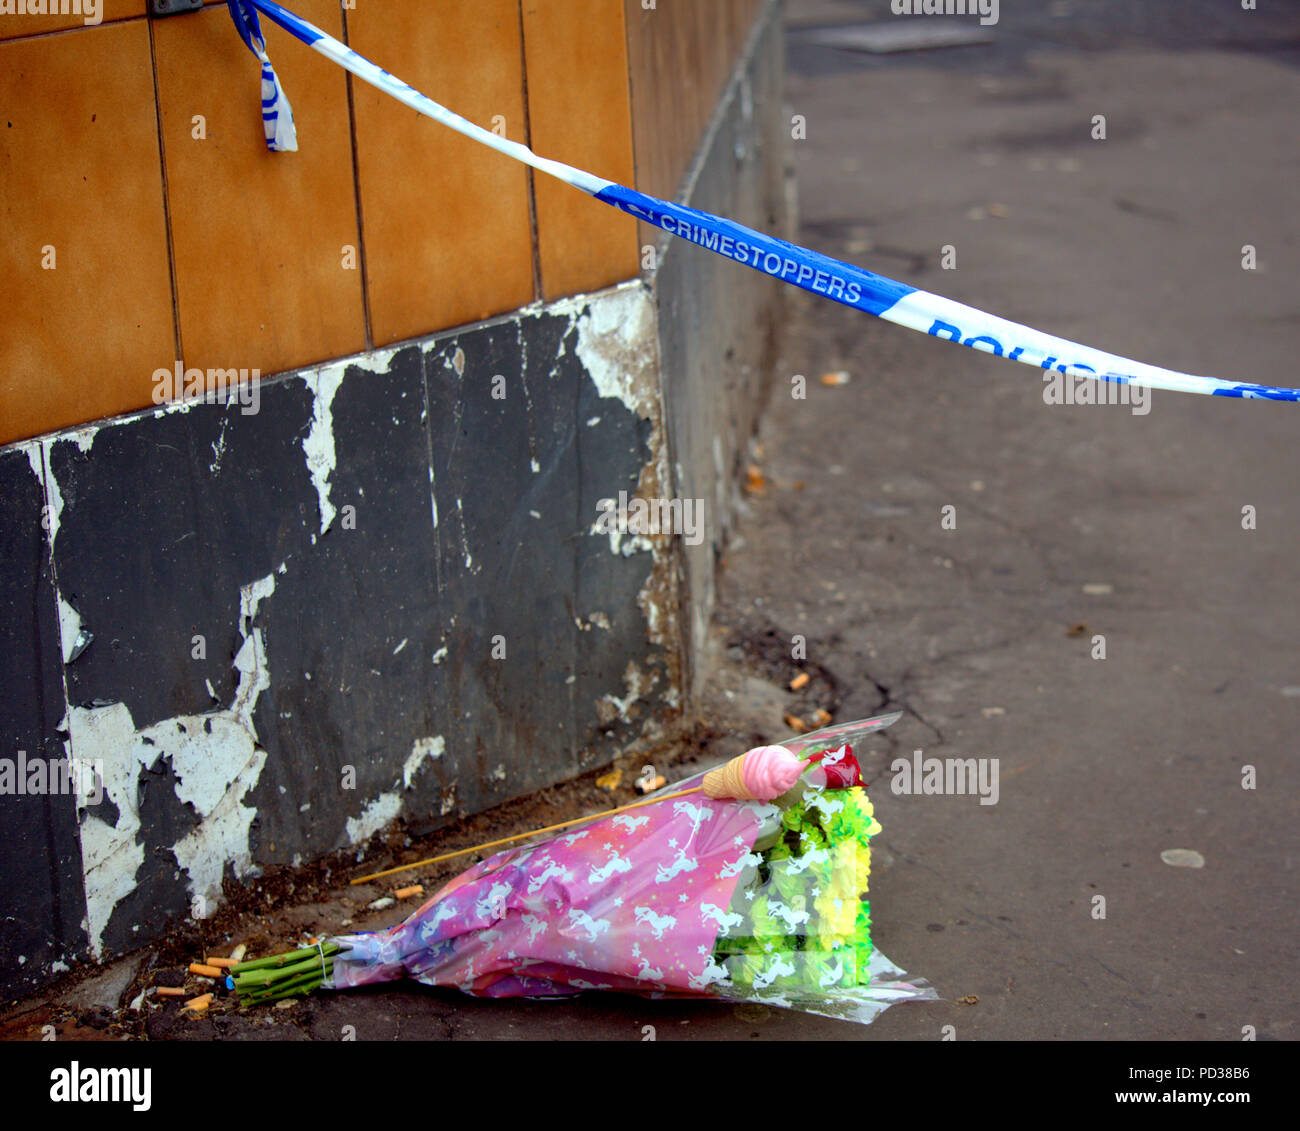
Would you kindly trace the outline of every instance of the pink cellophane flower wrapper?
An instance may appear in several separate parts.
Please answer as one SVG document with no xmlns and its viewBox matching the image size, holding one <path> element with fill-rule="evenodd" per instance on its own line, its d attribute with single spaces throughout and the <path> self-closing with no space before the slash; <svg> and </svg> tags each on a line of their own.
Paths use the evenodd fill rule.
<svg viewBox="0 0 1300 1131">
<path fill-rule="evenodd" d="M 864 1022 L 894 1001 L 936 996 L 924 980 L 909 978 L 881 956 L 872 956 L 871 985 L 836 991 L 780 989 L 766 993 L 733 987 L 713 954 L 720 930 L 725 930 L 738 879 L 753 873 L 755 843 L 777 832 L 782 810 L 773 804 L 710 799 L 699 792 L 608 817 L 530 845 L 495 854 L 453 879 L 402 923 L 386 931 L 334 937 L 352 949 L 335 957 L 331 988 L 339 989 L 407 978 L 487 997 L 560 996 L 591 989 L 755 999 Z M 811 769 L 796 789 L 824 787 L 826 774 L 820 767 Z M 672 793 L 701 783 L 702 774 L 667 789 Z M 835 738 L 860 733 L 840 726 L 827 733 Z"/>
</svg>

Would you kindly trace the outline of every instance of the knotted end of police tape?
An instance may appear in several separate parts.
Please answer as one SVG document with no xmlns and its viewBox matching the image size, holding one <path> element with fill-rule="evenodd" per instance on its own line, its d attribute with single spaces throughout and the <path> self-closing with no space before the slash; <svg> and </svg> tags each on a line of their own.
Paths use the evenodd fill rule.
<svg viewBox="0 0 1300 1131">
<path fill-rule="evenodd" d="M 228 0 L 228 7 L 238 32 L 245 43 L 261 62 L 261 99 L 263 124 L 267 148 L 274 152 L 298 150 L 296 130 L 291 106 L 266 52 L 265 42 L 256 8 L 245 0 Z"/>
</svg>

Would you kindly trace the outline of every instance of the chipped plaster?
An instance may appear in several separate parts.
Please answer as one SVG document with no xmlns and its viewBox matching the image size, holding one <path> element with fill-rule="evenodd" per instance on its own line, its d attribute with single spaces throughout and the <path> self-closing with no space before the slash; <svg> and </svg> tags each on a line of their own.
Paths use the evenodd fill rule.
<svg viewBox="0 0 1300 1131">
<path fill-rule="evenodd" d="M 274 593 L 274 573 L 241 587 L 239 629 L 243 640 L 232 664 L 239 672 L 238 688 L 230 705 L 212 713 L 172 717 L 138 730 L 124 703 L 95 708 L 69 708 L 67 752 L 82 763 L 102 765 L 104 792 L 118 812 L 111 825 L 92 807 L 82 805 L 81 840 L 87 910 L 87 930 L 93 955 L 103 955 L 103 934 L 118 903 L 133 890 L 144 856 L 139 809 L 139 776 L 163 758 L 170 759 L 178 802 L 192 807 L 200 822 L 171 847 L 187 876 L 196 917 L 212 912 L 220 898 L 222 877 L 228 864 L 240 875 L 251 866 L 249 834 L 255 810 L 242 802 L 256 784 L 266 761 L 252 718 L 258 696 L 271 685 L 261 627 L 250 626 L 262 602 Z"/>
<path fill-rule="evenodd" d="M 652 293 L 638 280 L 595 295 L 582 296 L 552 305 L 550 312 L 568 316 L 577 333 L 576 354 L 602 398 L 612 398 L 650 424 L 650 458 L 640 471 L 635 496 L 646 500 L 667 497 L 672 491 L 659 368 L 657 315 Z M 668 688 L 677 688 L 681 677 L 680 634 L 676 612 L 679 602 L 673 535 L 666 532 L 650 535 L 628 531 L 624 515 L 612 524 L 594 519 L 588 534 L 608 537 L 611 554 L 624 557 L 647 552 L 653 555 L 651 573 L 636 599 L 647 626 L 648 641 L 663 650 L 653 661 L 665 665 Z M 647 676 L 633 663 L 625 674 L 626 696 L 604 695 L 595 706 L 602 719 L 612 710 L 626 723 L 633 704 L 657 685 L 658 675 Z M 642 725 L 642 738 L 649 738 L 656 725 L 652 713 Z M 675 702 L 664 699 L 665 704 L 675 710 Z"/>
</svg>

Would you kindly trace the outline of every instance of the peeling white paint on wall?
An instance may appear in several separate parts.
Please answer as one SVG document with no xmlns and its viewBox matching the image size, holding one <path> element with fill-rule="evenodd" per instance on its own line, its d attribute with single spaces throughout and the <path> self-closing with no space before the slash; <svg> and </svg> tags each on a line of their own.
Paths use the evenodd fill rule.
<svg viewBox="0 0 1300 1131">
<path fill-rule="evenodd" d="M 350 844 L 355 845 L 367 839 L 397 818 L 402 808 L 402 797 L 396 792 L 387 792 L 367 803 L 360 817 L 346 819 L 346 833 Z"/>
<path fill-rule="evenodd" d="M 646 674 L 634 661 L 630 661 L 625 670 L 623 678 L 627 694 L 621 698 L 608 694 L 602 696 L 599 702 L 613 707 L 618 717 L 625 722 L 630 722 L 628 711 L 634 703 L 646 695 L 658 683 L 658 674 L 653 672 Z"/>
<path fill-rule="evenodd" d="M 435 760 L 441 758 L 445 751 L 444 738 L 440 735 L 417 739 L 404 764 L 403 773 L 403 781 L 406 789 L 411 789 L 415 775 L 426 760 L 431 758 Z"/>
<path fill-rule="evenodd" d="M 659 371 L 657 315 L 651 291 L 638 280 L 592 295 L 579 296 L 550 305 L 546 312 L 568 317 L 576 333 L 575 353 L 602 398 L 613 398 L 638 417 L 651 423 L 650 460 L 640 471 L 636 496 L 650 498 L 671 493 L 672 481 L 663 426 L 662 387 Z M 595 516 L 588 534 L 608 537 L 611 554 L 625 558 L 638 553 L 651 553 L 655 561 L 650 575 L 636 599 L 645 620 L 649 641 L 662 647 L 669 658 L 678 655 L 680 630 L 669 610 L 677 606 L 673 540 L 653 540 L 644 534 L 627 529 L 627 516 L 617 513 L 612 524 L 607 516 Z M 625 695 L 605 694 L 597 703 L 597 712 L 604 720 L 616 716 L 627 722 L 633 705 L 659 683 L 658 672 L 645 673 L 633 662 L 624 674 Z M 588 427 L 599 424 L 601 416 L 587 420 Z M 676 675 L 669 674 L 670 693 Z M 670 659 L 670 673 L 677 670 Z M 675 698 L 663 702 L 675 706 Z"/>
<path fill-rule="evenodd" d="M 388 373 L 396 351 L 393 347 L 339 360 L 298 374 L 313 395 L 313 419 L 308 435 L 301 441 L 307 467 L 318 496 L 320 517 L 320 533 L 325 534 L 337 512 L 330 499 L 330 479 L 334 471 L 336 458 L 333 428 L 332 404 L 348 370 L 358 369 L 374 373 Z"/>
<path fill-rule="evenodd" d="M 27 448 L 29 463 L 42 486 L 45 499 L 45 509 L 42 519 L 46 532 L 47 547 L 53 547 L 59 528 L 63 504 L 61 489 L 56 478 L 50 469 L 49 450 L 58 437 L 47 436 L 32 442 Z"/>
<path fill-rule="evenodd" d="M 18 445 L 26 452 L 32 470 L 39 484 L 44 488 L 45 475 L 44 462 L 44 450 L 43 445 L 39 440 Z"/>
<path fill-rule="evenodd" d="M 653 552 L 655 548 L 654 543 L 644 534 L 632 532 L 628 528 L 627 515 L 616 514 L 613 521 L 603 515 L 591 524 L 588 533 L 592 535 L 608 535 L 611 555 L 629 557 L 635 553 Z"/>
<path fill-rule="evenodd" d="M 239 671 L 238 687 L 231 705 L 212 713 L 174 717 L 138 730 L 125 703 L 97 708 L 70 707 L 67 722 L 69 755 L 84 763 L 103 765 L 103 790 L 118 812 L 111 826 L 93 806 L 82 805 L 80 831 L 87 912 L 86 926 L 93 955 L 102 957 L 104 932 L 118 903 L 134 890 L 145 847 L 136 842 L 141 823 L 138 807 L 140 773 L 163 758 L 170 759 L 178 802 L 192 806 L 201 822 L 171 847 L 186 874 L 196 914 L 210 914 L 220 901 L 222 876 L 228 864 L 240 875 L 251 867 L 249 834 L 255 810 L 242 802 L 259 778 L 268 756 L 259 744 L 252 716 L 259 694 L 271 685 L 261 627 L 249 627 L 262 601 L 274 594 L 273 574 L 240 588 L 240 631 L 244 639 L 232 665 Z"/>
<path fill-rule="evenodd" d="M 210 473 L 214 475 L 219 474 L 226 449 L 227 439 L 227 432 L 230 418 L 228 415 L 223 417 L 222 428 L 217 441 L 213 442 L 210 446 L 214 456 L 214 460 L 209 466 Z"/>
<path fill-rule="evenodd" d="M 57 606 L 63 661 L 66 664 L 70 663 L 82 628 L 82 620 L 78 611 L 72 607 L 56 589 Z"/>
<path fill-rule="evenodd" d="M 366 803 L 359 817 L 346 819 L 346 834 L 350 844 L 355 845 L 363 841 L 382 829 L 400 816 L 404 803 L 401 790 L 392 790 L 383 793 Z M 441 758 L 445 751 L 445 742 L 442 735 L 419 738 L 415 741 L 403 767 L 403 788 L 408 790 L 413 787 L 414 778 L 423 764 L 428 760 Z"/>
<path fill-rule="evenodd" d="M 580 314 L 569 313 L 578 330 L 576 353 L 602 398 L 614 398 L 640 417 L 657 415 L 657 392 L 655 382 L 644 380 L 646 368 L 653 366 L 656 338 L 654 306 L 648 290 L 639 283 L 631 283 L 583 300 Z"/>
<path fill-rule="evenodd" d="M 334 470 L 336 456 L 333 432 L 332 403 L 345 375 L 345 365 L 336 364 L 305 372 L 301 376 L 313 394 L 313 418 L 309 433 L 302 441 L 307 468 L 318 496 L 320 520 L 320 533 L 325 534 L 337 511 L 330 500 L 329 480 Z"/>
</svg>

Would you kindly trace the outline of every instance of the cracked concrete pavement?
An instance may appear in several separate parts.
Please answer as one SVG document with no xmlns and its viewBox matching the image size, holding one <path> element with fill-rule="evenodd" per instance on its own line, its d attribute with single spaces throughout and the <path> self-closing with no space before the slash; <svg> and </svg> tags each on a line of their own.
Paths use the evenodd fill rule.
<svg viewBox="0 0 1300 1131">
<path fill-rule="evenodd" d="M 950 1004 L 891 1009 L 862 1036 L 936 1039 L 946 1023 L 962 1038 L 1207 1039 L 1296 1038 L 1300 1009 L 1294 979 L 1300 712 L 1298 417 L 1285 406 L 1154 392 L 1145 415 L 1133 405 L 1048 405 L 1035 370 L 951 346 L 800 294 L 757 449 L 768 484 L 726 558 L 722 615 L 735 637 L 806 638 L 808 653 L 837 686 L 839 721 L 897 706 L 906 717 L 870 746 L 867 768 L 884 833 L 872 897 L 876 939 L 892 960 L 931 979 Z M 1107 350 L 1189 372 L 1292 385 L 1299 328 L 1300 222 L 1294 209 L 1299 135 L 1295 13 L 1288 30 L 1225 22 L 1163 34 L 1157 15 L 1174 5 L 1145 5 L 1144 35 L 1119 32 L 1107 50 L 1081 15 L 1086 49 L 1033 45 L 1044 7 L 1004 4 L 1001 31 L 1024 50 L 966 48 L 893 62 L 794 42 L 787 100 L 807 121 L 807 139 L 795 143 L 803 239 L 816 248 L 955 299 Z M 1000 798 L 895 794 L 890 764 L 920 748 L 924 757 L 996 759 Z M 870 5 L 792 5 L 806 23 Z M 1176 847 L 1201 853 L 1203 868 L 1171 867 L 1160 854 Z M 1107 116 L 1107 140 L 1089 136 L 1095 114 Z M 1245 244 L 1257 248 L 1258 269 L 1241 269 Z M 826 387 L 819 376 L 841 369 L 849 383 Z M 792 396 L 793 375 L 807 377 L 807 400 Z M 940 267 L 945 244 L 955 252 L 955 270 Z M 1256 789 L 1243 789 L 1244 766 L 1255 767 Z"/>
</svg>

